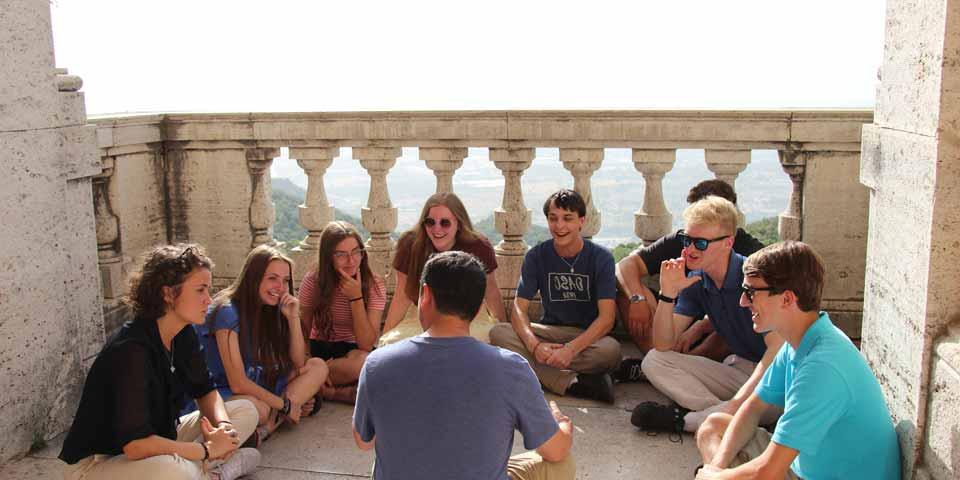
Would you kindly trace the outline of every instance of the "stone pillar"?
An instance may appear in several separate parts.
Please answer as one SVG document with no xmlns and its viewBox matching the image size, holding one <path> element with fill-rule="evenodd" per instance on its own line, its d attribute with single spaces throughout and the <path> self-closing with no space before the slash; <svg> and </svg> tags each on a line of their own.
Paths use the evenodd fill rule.
<svg viewBox="0 0 960 480">
<path fill-rule="evenodd" d="M 272 235 L 275 218 L 275 212 L 272 200 L 272 191 L 270 169 L 273 159 L 280 154 L 277 148 L 249 148 L 245 150 L 247 164 L 251 178 L 252 194 L 249 212 L 250 225 L 252 234 L 252 240 L 251 247 L 275 243 Z"/>
<path fill-rule="evenodd" d="M 504 176 L 504 189 L 501 207 L 495 210 L 495 226 L 503 238 L 495 248 L 498 265 L 496 272 L 497 281 L 505 300 L 510 303 L 515 295 L 523 259 L 528 247 L 523 238 L 531 223 L 531 210 L 527 209 L 524 202 L 521 183 L 522 174 L 531 164 L 536 151 L 532 148 L 490 148 L 489 153 L 491 160 Z"/>
<path fill-rule="evenodd" d="M 748 165 L 751 160 L 751 150 L 719 150 L 705 149 L 705 159 L 707 167 L 710 171 L 714 173 L 715 177 L 726 182 L 736 189 L 735 181 L 738 176 Z"/>
<path fill-rule="evenodd" d="M 388 291 L 392 291 L 394 279 L 391 274 L 393 243 L 389 235 L 396 229 L 398 219 L 397 210 L 392 204 L 389 193 L 386 178 L 389 171 L 395 164 L 401 153 L 400 147 L 353 147 L 353 155 L 367 171 L 371 179 L 367 206 L 362 208 L 361 215 L 364 227 L 372 234 L 366 245 L 370 265 L 374 272 L 384 277 L 388 284 Z"/>
<path fill-rule="evenodd" d="M 778 216 L 778 235 L 781 240 L 801 240 L 803 190 L 803 182 L 806 165 L 803 156 L 798 150 L 778 150 L 779 159 L 782 168 L 790 177 L 792 184 L 792 188 L 787 207 L 785 211 Z"/>
<path fill-rule="evenodd" d="M 671 232 L 672 224 L 672 216 L 665 203 L 662 186 L 663 176 L 673 168 L 676 158 L 676 150 L 655 150 L 633 149 L 632 154 L 634 166 L 643 176 L 645 184 L 643 203 L 641 209 L 635 212 L 635 233 L 646 246 Z"/>
<path fill-rule="evenodd" d="M 560 148 L 560 159 L 566 169 L 570 171 L 574 177 L 574 188 L 583 198 L 587 207 L 586 219 L 581 233 L 584 238 L 591 238 L 598 233 L 601 227 L 601 214 L 596 208 L 592 199 L 591 180 L 592 175 L 600 166 L 603 160 L 604 152 L 602 148 Z"/>
<path fill-rule="evenodd" d="M 119 219 L 114 213 L 111 207 L 111 186 L 113 177 L 115 161 L 114 157 L 101 157 L 102 173 L 93 177 L 92 183 L 98 256 L 102 295 L 105 300 L 112 300 L 119 299 L 123 293 L 123 278 L 122 269 L 123 261 L 119 248 Z"/>
<path fill-rule="evenodd" d="M 452 178 L 456 170 L 462 166 L 463 160 L 467 155 L 467 148 L 449 148 L 419 147 L 419 153 L 420 157 L 425 163 L 428 168 L 433 171 L 437 181 L 436 192 L 453 192 Z"/>
<path fill-rule="evenodd" d="M 900 437 L 905 479 L 956 479 L 960 473 L 960 348 L 960 270 L 957 258 L 960 235 L 960 0 L 947 0 L 931 3 L 888 0 L 885 48 L 873 124 L 864 126 L 859 178 L 869 189 L 869 229 L 867 245 L 862 351 L 879 378 Z"/>
<path fill-rule="evenodd" d="M 289 154 L 291 158 L 297 159 L 297 163 L 305 172 L 307 176 L 307 189 L 304 204 L 299 206 L 299 219 L 301 224 L 308 232 L 307 237 L 300 242 L 298 248 L 305 251 L 317 250 L 319 246 L 320 233 L 327 224 L 334 219 L 335 208 L 329 203 L 324 186 L 324 173 L 332 163 L 334 158 L 339 155 L 339 147 L 315 148 L 305 148 L 291 147 Z"/>
</svg>

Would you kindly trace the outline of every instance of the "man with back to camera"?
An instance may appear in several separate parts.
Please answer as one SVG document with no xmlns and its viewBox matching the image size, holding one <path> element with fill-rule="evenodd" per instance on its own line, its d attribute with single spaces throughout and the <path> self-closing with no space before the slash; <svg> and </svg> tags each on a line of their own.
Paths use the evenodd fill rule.
<svg viewBox="0 0 960 480">
<path fill-rule="evenodd" d="M 368 357 L 361 372 L 353 423 L 355 441 L 362 450 L 376 449 L 375 479 L 555 479 L 572 480 L 576 471 L 570 452 L 574 427 L 553 402 L 548 406 L 535 376 L 526 361 L 519 355 L 481 342 L 470 336 L 469 326 L 483 302 L 486 283 L 484 267 L 476 257 L 460 251 L 447 251 L 434 256 L 424 265 L 418 306 L 423 334 L 374 351 Z M 525 448 L 537 450 L 510 457 L 515 429 L 522 432 Z"/>
<path fill-rule="evenodd" d="M 568 394 L 614 403 L 613 383 L 610 373 L 621 363 L 620 343 L 608 335 L 614 324 L 616 287 L 614 259 L 611 253 L 603 247 L 582 238 L 581 232 L 585 219 L 586 205 L 582 197 L 574 190 L 564 189 L 553 193 L 542 206 L 552 238 L 533 247 L 525 254 L 510 324 L 498 324 L 490 332 L 491 343 L 518 353 L 525 357 L 546 389 L 560 395 Z M 531 322 L 527 314 L 530 303 L 539 291 L 544 314 L 539 322 Z"/>
<path fill-rule="evenodd" d="M 653 316 L 657 307 L 657 298 L 643 283 L 643 278 L 659 274 L 662 261 L 680 257 L 683 247 L 678 230 L 644 247 L 640 247 L 617 263 L 618 294 L 617 299 L 617 308 L 623 323 L 635 343 L 644 352 L 653 348 L 651 337 Z M 731 352 L 721 336 L 716 333 L 709 319 L 701 318 L 693 322 L 684 332 L 673 347 L 673 351 L 706 357 L 720 362 Z M 709 179 L 697 184 L 688 191 L 687 203 L 691 204 L 712 195 L 724 198 L 737 205 L 737 196 L 732 186 L 723 180 Z M 734 239 L 733 250 L 747 257 L 765 245 L 738 226 Z M 640 368 L 641 359 L 628 358 L 623 360 L 614 377 L 619 381 L 637 381 L 643 379 Z"/>
<path fill-rule="evenodd" d="M 896 433 L 878 382 L 861 354 L 844 333 L 834 326 L 826 312 L 819 312 L 824 276 L 823 260 L 803 242 L 787 241 L 769 246 L 750 256 L 743 267 L 744 276 L 740 303 L 751 310 L 755 331 L 777 331 L 786 341 L 756 389 L 735 415 L 716 413 L 710 416 L 697 433 L 697 442 L 704 464 L 698 471 L 697 480 L 774 478 L 894 480 L 900 478 L 900 452 Z M 758 426 L 759 418 L 772 405 L 785 409 L 772 435 Z"/>
<path fill-rule="evenodd" d="M 711 412 L 724 412 L 732 415 L 752 392 L 784 340 L 774 331 L 763 336 L 753 330 L 750 310 L 739 305 L 740 289 L 743 276 L 741 269 L 745 258 L 733 251 L 732 247 L 739 217 L 736 207 L 727 200 L 713 195 L 691 204 L 684 212 L 685 230 L 679 235 L 684 246 L 681 258 L 663 261 L 661 266 L 659 302 L 653 323 L 652 336 L 654 349 L 647 353 L 642 364 L 643 372 L 652 384 L 680 406 L 659 405 L 654 402 L 643 402 L 634 409 L 630 422 L 645 430 L 677 433 L 681 431 L 694 432 Z M 707 315 L 713 327 L 734 353 L 721 362 L 672 350 L 679 337 L 696 317 Z M 764 424 L 775 422 L 778 412 L 772 408 L 763 419 Z"/>
</svg>

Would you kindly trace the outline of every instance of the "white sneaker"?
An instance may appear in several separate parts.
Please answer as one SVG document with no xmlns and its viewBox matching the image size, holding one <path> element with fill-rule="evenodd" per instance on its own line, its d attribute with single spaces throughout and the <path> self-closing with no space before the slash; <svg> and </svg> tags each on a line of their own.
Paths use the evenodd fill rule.
<svg viewBox="0 0 960 480">
<path fill-rule="evenodd" d="M 256 448 L 240 448 L 235 452 L 223 463 L 211 470 L 211 477 L 220 480 L 235 480 L 240 477 L 253 473 L 256 469 L 261 459 L 261 454 Z"/>
</svg>

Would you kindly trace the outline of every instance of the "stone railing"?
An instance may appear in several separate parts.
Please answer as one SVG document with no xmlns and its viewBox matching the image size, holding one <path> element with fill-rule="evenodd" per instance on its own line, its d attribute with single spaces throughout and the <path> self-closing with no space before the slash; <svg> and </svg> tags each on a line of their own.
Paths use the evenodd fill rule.
<svg viewBox="0 0 960 480">
<path fill-rule="evenodd" d="M 481 112 L 430 112 L 175 114 L 95 118 L 104 172 L 93 181 L 97 234 L 104 300 L 109 309 L 120 295 L 126 268 L 134 255 L 156 243 L 191 240 L 206 245 L 216 262 L 215 283 L 222 286 L 236 276 L 250 247 L 272 241 L 273 212 L 269 169 L 280 148 L 285 146 L 309 179 L 306 200 L 300 208 L 300 222 L 309 233 L 293 252 L 299 264 L 309 265 L 315 258 L 320 230 L 334 215 L 324 187 L 324 174 L 342 147 L 353 147 L 353 156 L 371 177 L 368 201 L 362 212 L 363 226 L 372 234 L 366 245 L 376 272 L 388 276 L 397 216 L 385 180 L 404 147 L 419 147 L 419 156 L 436 176 L 436 191 L 453 191 L 452 177 L 467 155 L 467 147 L 489 147 L 489 157 L 504 178 L 502 205 L 495 212 L 495 225 L 504 238 L 496 247 L 499 265 L 497 275 L 505 300 L 511 300 L 526 246 L 523 237 L 530 225 L 531 213 L 524 201 L 520 178 L 533 160 L 535 147 L 559 147 L 561 166 L 571 172 L 574 187 L 588 200 L 588 220 L 583 232 L 590 237 L 600 230 L 602 216 L 591 200 L 591 177 L 604 161 L 604 148 L 631 148 L 634 166 L 646 183 L 641 201 L 639 192 L 624 199 L 637 198 L 635 233 L 647 243 L 669 232 L 673 221 L 663 198 L 662 179 L 674 166 L 677 149 L 704 149 L 707 167 L 715 176 L 733 184 L 751 160 L 751 149 L 775 149 L 793 186 L 787 208 L 779 217 L 779 232 L 782 239 L 803 239 L 819 251 L 829 266 L 823 304 L 852 336 L 859 337 L 867 230 L 867 189 L 858 182 L 861 126 L 873 120 L 870 111 L 489 111 Z"/>
</svg>

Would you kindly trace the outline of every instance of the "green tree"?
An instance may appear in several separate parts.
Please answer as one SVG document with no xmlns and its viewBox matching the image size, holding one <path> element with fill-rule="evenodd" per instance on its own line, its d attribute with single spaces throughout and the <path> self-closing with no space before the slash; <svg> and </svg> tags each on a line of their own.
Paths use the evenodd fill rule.
<svg viewBox="0 0 960 480">
<path fill-rule="evenodd" d="M 743 229 L 765 245 L 769 245 L 778 241 L 779 241 L 778 230 L 778 217 L 770 217 L 752 222 L 746 225 Z"/>
</svg>

